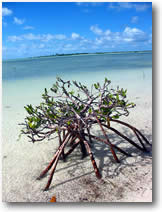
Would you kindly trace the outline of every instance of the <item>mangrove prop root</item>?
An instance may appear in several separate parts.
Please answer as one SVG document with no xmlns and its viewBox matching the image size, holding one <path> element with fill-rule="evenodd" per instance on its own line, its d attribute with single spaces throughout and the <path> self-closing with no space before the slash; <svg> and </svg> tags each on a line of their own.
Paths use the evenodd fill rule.
<svg viewBox="0 0 162 212">
<path fill-rule="evenodd" d="M 87 128 L 87 131 L 90 143 L 92 143 L 92 140 L 90 130 L 91 129 Z"/>
<path fill-rule="evenodd" d="M 134 130 L 134 133 L 138 139 L 142 146 L 144 151 L 147 152 L 148 152 L 148 151 L 144 144 L 142 140 L 137 132 L 137 131 Z"/>
<path fill-rule="evenodd" d="M 61 154 L 64 154 L 64 159 L 73 152 L 76 147 L 80 144 L 81 148 L 82 156 L 84 156 L 88 152 L 97 178 L 99 179 L 102 177 L 100 173 L 95 160 L 93 154 L 91 150 L 90 143 L 92 143 L 92 139 L 102 142 L 108 145 L 113 156 L 115 160 L 115 161 L 119 163 L 119 160 L 114 150 L 115 149 L 119 152 L 129 157 L 133 156 L 124 150 L 116 145 L 111 143 L 105 130 L 104 131 L 104 127 L 112 131 L 118 135 L 123 138 L 138 149 L 142 151 L 147 151 L 147 150 L 140 136 L 143 138 L 143 137 L 136 128 L 127 126 L 133 131 L 140 142 L 142 146 L 143 147 L 140 146 L 129 138 L 114 128 L 106 125 L 99 121 L 99 118 L 97 121 L 103 133 L 105 138 L 104 139 L 89 133 L 91 132 L 87 130 L 87 134 L 83 131 L 80 133 L 71 130 L 70 132 L 69 129 L 65 135 L 65 130 L 63 136 L 62 140 L 60 135 L 59 142 L 60 140 L 60 145 L 54 156 L 52 160 L 47 167 L 40 175 L 38 179 L 40 179 L 45 176 L 48 171 L 53 167 L 51 173 L 44 191 L 48 190 L 53 178 L 55 170 Z M 69 142 L 70 146 L 71 146 L 69 150 L 65 153 L 63 153 L 64 151 L 65 145 Z M 126 126 L 128 125 L 127 124 L 119 123 Z M 88 141 L 85 137 L 86 137 L 90 138 L 89 139 Z"/>
<path fill-rule="evenodd" d="M 87 133 L 83 131 L 80 132 L 71 130 L 68 129 L 66 133 L 64 131 L 61 139 L 61 133 L 59 139 L 59 143 L 60 145 L 53 158 L 47 167 L 40 175 L 38 179 L 40 179 L 45 176 L 48 171 L 52 168 L 48 181 L 45 188 L 44 187 L 44 191 L 48 190 L 52 181 L 56 168 L 58 162 L 61 154 L 63 155 L 64 159 L 73 152 L 76 147 L 80 144 L 82 155 L 83 157 L 88 152 L 97 178 L 99 179 L 102 177 L 97 166 L 95 159 L 91 150 L 90 143 L 92 143 L 92 139 L 102 142 L 108 145 L 113 156 L 115 160 L 115 161 L 119 163 L 119 160 L 114 150 L 115 149 L 119 152 L 129 157 L 133 156 L 124 150 L 116 145 L 112 143 L 111 143 L 105 130 L 103 129 L 106 128 L 112 131 L 118 135 L 123 138 L 138 149 L 142 151 L 147 151 L 147 150 L 141 138 L 145 137 L 141 135 L 137 129 L 131 126 L 127 125 L 127 123 L 119 123 L 126 126 L 130 128 L 134 133 L 138 139 L 142 147 L 140 146 L 129 138 L 114 128 L 106 125 L 99 121 L 98 117 L 96 120 L 102 131 L 104 136 L 104 139 L 101 138 L 92 134 L 87 129 Z M 64 151 L 65 147 L 68 141 L 70 145 L 70 149 L 65 153 Z M 145 142 L 149 145 L 151 143 Z M 85 139 L 87 137 L 89 140 Z M 117 121 L 115 120 L 110 120 L 113 121 Z"/>
<path fill-rule="evenodd" d="M 106 78 L 103 84 L 98 83 L 92 84 L 91 89 L 79 82 L 73 81 L 65 81 L 58 77 L 57 80 L 48 92 L 46 88 L 42 96 L 43 100 L 38 106 L 27 105 L 25 108 L 28 114 L 25 119 L 24 123 L 20 124 L 24 126 L 21 132 L 26 135 L 33 142 L 40 142 L 46 139 L 50 139 L 54 134 L 58 135 L 59 146 L 49 164 L 41 173 L 38 179 L 44 177 L 49 170 L 52 169 L 46 186 L 44 190 L 48 190 L 52 181 L 58 162 L 62 157 L 63 161 L 79 146 L 82 154 L 82 158 L 89 155 L 97 178 L 101 178 L 101 176 L 91 149 L 93 141 L 101 142 L 106 144 L 116 163 L 120 163 L 117 153 L 121 153 L 127 156 L 132 156 L 127 151 L 111 141 L 109 134 L 109 130 L 125 140 L 140 151 L 147 152 L 147 145 L 152 146 L 145 136 L 136 128 L 127 123 L 119 120 L 120 116 L 129 116 L 129 109 L 134 107 L 136 105 L 126 100 L 126 94 L 127 90 L 117 88 L 115 89 L 109 87 L 111 81 Z M 125 126 L 132 130 L 137 142 L 131 139 L 111 126 L 112 121 L 117 123 L 117 124 Z M 98 124 L 103 135 L 103 139 L 91 133 L 94 125 Z M 69 149 L 65 149 L 67 144 Z"/>
<path fill-rule="evenodd" d="M 60 147 L 62 143 L 62 139 L 63 141 L 65 137 L 65 133 L 64 132 L 61 138 L 61 132 L 58 133 L 59 141 Z M 65 162 L 64 148 L 62 151 L 62 158 Z"/>
<path fill-rule="evenodd" d="M 54 155 L 56 155 L 56 158 L 53 166 L 54 166 L 51 173 L 47 184 L 44 190 L 44 191 L 48 190 L 52 180 L 56 167 L 60 156 L 62 152 L 62 151 L 69 140 L 70 139 L 63 139 L 65 140 L 59 148 L 58 153 Z"/>
<path fill-rule="evenodd" d="M 38 180 L 44 177 L 49 170 L 50 170 L 54 163 L 56 159 L 57 155 L 58 154 L 60 149 L 61 149 L 61 145 L 55 154 L 53 158 L 45 170 L 44 169 L 38 178 L 37 177 Z M 69 132 L 65 135 L 64 139 L 62 143 L 65 141 L 69 134 Z"/>
<path fill-rule="evenodd" d="M 121 137 L 128 141 L 130 143 L 138 149 L 142 151 L 144 151 L 144 149 L 137 144 L 129 138 L 124 135 L 117 130 L 111 127 L 107 128 L 113 131 Z M 103 126 L 108 127 L 106 125 Z"/>
<path fill-rule="evenodd" d="M 54 163 L 54 166 L 50 175 L 49 179 L 45 188 L 44 187 L 44 191 L 47 191 L 48 190 L 50 185 L 52 181 L 53 176 L 58 162 L 59 157 L 62 151 L 61 151 L 57 154 L 56 159 Z"/>
<path fill-rule="evenodd" d="M 146 143 L 147 144 L 150 146 L 152 146 L 152 145 L 147 139 L 138 129 L 131 125 L 127 123 L 120 120 L 117 120 L 111 119 L 111 121 L 116 122 L 122 125 L 124 125 L 128 127 L 134 131 L 138 132 L 143 139 Z"/>
<path fill-rule="evenodd" d="M 85 145 L 89 154 L 93 167 L 97 178 L 100 179 L 101 179 L 102 176 L 101 175 L 98 168 L 93 155 L 89 145 L 87 141 L 84 140 Z"/>
<path fill-rule="evenodd" d="M 110 149 L 114 158 L 117 163 L 121 163 L 120 162 L 114 150 L 112 145 L 109 140 L 107 135 L 104 130 L 102 125 L 96 115 L 96 119 L 105 137 L 109 146 L 110 146 Z"/>
<path fill-rule="evenodd" d="M 75 142 L 71 147 L 65 154 L 65 158 L 74 151 L 74 150 L 78 145 L 80 141 L 81 140 L 79 140 Z"/>
<path fill-rule="evenodd" d="M 126 152 L 120 148 L 113 144 L 111 145 L 121 153 L 129 157 L 132 157 L 132 155 Z M 90 136 L 96 140 L 100 141 L 106 144 L 108 144 L 107 141 L 101 138 L 94 135 L 92 135 Z M 85 133 L 85 135 L 86 135 L 86 134 Z"/>
</svg>

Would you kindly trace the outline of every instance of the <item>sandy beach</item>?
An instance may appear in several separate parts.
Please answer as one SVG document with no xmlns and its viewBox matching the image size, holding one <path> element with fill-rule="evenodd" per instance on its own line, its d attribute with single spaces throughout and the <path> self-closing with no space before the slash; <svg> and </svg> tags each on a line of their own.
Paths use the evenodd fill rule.
<svg viewBox="0 0 162 212">
<path fill-rule="evenodd" d="M 6 203 L 14 202 L 19 203 L 45 203 L 55 199 L 59 203 L 69 202 L 73 203 L 92 202 L 110 203 L 117 202 L 121 203 L 152 202 L 152 151 L 151 144 L 157 141 L 152 142 L 152 97 L 153 75 L 157 74 L 157 68 L 153 67 L 152 40 L 153 20 L 157 18 L 156 11 L 151 2 L 43 2 L 9 2 L 4 1 L 1 5 L 2 11 L 2 73 L 1 77 L 2 117 L 1 127 L 2 165 L 2 201 Z M 67 126 L 72 128 L 59 149 L 59 142 L 58 133 L 49 135 L 59 129 L 68 131 Z M 38 178 L 53 159 L 54 163 L 52 168 L 42 179 Z M 82 140 L 87 148 L 87 156 L 83 157 L 83 146 L 81 153 Z M 20 135 L 22 128 L 22 123 L 27 124 L 28 132 L 24 130 L 24 135 Z M 45 138 L 49 140 L 32 143 L 30 139 L 35 139 L 35 135 L 40 140 Z M 52 181 L 48 190 L 48 181 L 57 164 Z M 64 162 L 62 151 L 64 146 L 68 156 Z M 99 174 L 92 156 L 94 156 L 100 174 Z M 57 84 L 58 78 L 63 79 L 62 83 Z M 122 125 L 120 121 L 128 122 L 128 125 Z M 60 127 L 53 129 L 53 123 Z M 90 133 L 95 140 L 90 141 Z M 120 118 L 117 123 L 113 119 Z M 75 150 L 69 153 L 74 146 Z M 81 131 L 83 126 L 86 131 Z M 30 132 L 31 137 L 26 137 Z M 128 117 L 127 108 L 130 113 Z M 141 140 L 147 145 L 145 147 Z M 72 129 L 75 134 L 74 139 Z M 139 130 L 144 136 L 140 135 Z M 102 125 L 106 132 L 102 129 Z"/>
<path fill-rule="evenodd" d="M 94 153 L 96 161 L 102 175 L 102 179 L 98 180 L 95 175 L 91 162 L 88 156 L 82 160 L 79 147 L 70 155 L 66 162 L 59 161 L 50 189 L 44 192 L 43 189 L 47 182 L 50 172 L 41 180 L 37 180 L 37 178 L 43 169 L 45 168 L 52 158 L 58 146 L 58 142 L 57 138 L 53 140 L 33 144 L 24 136 L 18 141 L 18 135 L 21 128 L 18 124 L 22 121 L 25 114 L 24 110 L 15 113 L 14 109 L 6 106 L 4 106 L 3 111 L 2 135 L 3 139 L 2 160 L 2 177 L 3 181 L 2 190 L 2 202 L 49 202 L 52 196 L 56 196 L 56 202 L 152 202 L 152 157 L 151 153 L 143 153 L 125 143 L 122 139 L 110 132 L 107 132 L 112 142 L 120 142 L 129 151 L 133 153 L 133 157 L 127 158 L 119 154 L 121 160 L 120 164 L 115 163 L 107 146 L 99 142 L 94 142 L 92 149 Z M 144 96 L 140 94 L 132 99 L 137 105 L 134 109 L 131 109 L 129 117 L 124 118 L 124 120 L 141 130 L 152 144 L 152 99 L 151 95 Z M 134 139 L 134 136 L 125 128 L 118 128 L 128 136 Z M 102 136 L 102 135 L 98 128 L 96 127 L 93 132 Z"/>
</svg>

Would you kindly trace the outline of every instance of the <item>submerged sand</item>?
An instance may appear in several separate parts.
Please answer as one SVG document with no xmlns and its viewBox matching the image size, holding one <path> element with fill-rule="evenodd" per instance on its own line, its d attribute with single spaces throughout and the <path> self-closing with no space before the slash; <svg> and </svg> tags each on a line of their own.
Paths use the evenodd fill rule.
<svg viewBox="0 0 162 212">
<path fill-rule="evenodd" d="M 122 139 L 110 132 L 108 132 L 111 141 L 120 143 L 121 147 L 123 145 L 129 152 L 133 152 L 133 157 L 127 158 L 119 154 L 121 160 L 120 164 L 115 163 L 107 146 L 99 142 L 95 142 L 92 147 L 96 161 L 102 175 L 102 179 L 98 180 L 95 176 L 91 162 L 88 156 L 82 160 L 79 148 L 72 153 L 67 160 L 67 162 L 59 161 L 50 189 L 44 192 L 43 189 L 47 182 L 50 172 L 49 172 L 47 176 L 41 180 L 36 179 L 52 158 L 58 145 L 58 140 L 56 139 L 33 144 L 24 136 L 17 142 L 19 132 L 21 128 L 18 124 L 23 120 L 25 113 L 20 111 L 15 113 L 14 108 L 4 107 L 3 124 L 2 137 L 3 135 L 2 170 L 2 200 L 5 202 L 49 202 L 52 196 L 56 196 L 56 201 L 59 202 L 152 202 L 152 157 L 151 153 L 142 153 L 135 148 L 129 145 L 125 145 L 125 143 Z M 137 105 L 136 108 L 132 109 L 129 117 L 122 119 L 139 128 L 151 143 L 152 141 L 152 101 L 151 96 L 144 97 L 140 94 L 132 99 Z M 119 128 L 123 133 L 131 138 L 135 138 L 127 128 L 119 127 Z M 97 127 L 93 131 L 98 135 L 102 135 Z M 6 113 L 9 119 L 5 117 Z"/>
</svg>

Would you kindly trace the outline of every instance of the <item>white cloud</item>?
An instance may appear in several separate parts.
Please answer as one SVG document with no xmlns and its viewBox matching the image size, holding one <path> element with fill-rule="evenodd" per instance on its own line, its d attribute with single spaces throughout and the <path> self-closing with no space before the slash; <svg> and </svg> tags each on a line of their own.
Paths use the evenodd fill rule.
<svg viewBox="0 0 162 212">
<path fill-rule="evenodd" d="M 90 29 L 96 36 L 97 34 L 97 39 L 96 37 L 94 41 L 95 47 L 96 48 L 98 48 L 98 46 L 104 45 L 108 42 L 112 40 L 112 35 L 113 35 L 111 31 L 108 29 L 105 31 L 104 31 L 101 29 L 96 25 L 92 26 L 91 25 Z"/>
<path fill-rule="evenodd" d="M 124 31 L 124 34 L 131 37 L 133 36 L 142 35 L 145 33 L 143 31 L 137 28 L 134 28 L 126 27 Z"/>
<path fill-rule="evenodd" d="M 111 2 L 108 4 L 108 8 L 111 9 L 117 9 L 117 6 L 113 4 L 115 3 Z"/>
<path fill-rule="evenodd" d="M 76 5 L 79 6 L 89 7 L 90 6 L 94 7 L 103 5 L 103 2 L 76 2 Z"/>
<path fill-rule="evenodd" d="M 7 8 L 2 8 L 2 16 L 8 16 L 12 14 L 13 13 L 12 10 L 11 10 Z"/>
<path fill-rule="evenodd" d="M 54 35 L 50 34 L 45 34 L 41 36 L 40 37 L 39 39 L 45 42 L 47 42 L 54 39 Z"/>
<path fill-rule="evenodd" d="M 73 32 L 71 36 L 71 37 L 73 40 L 80 39 L 81 39 L 81 36 L 78 34 Z"/>
<path fill-rule="evenodd" d="M 41 38 L 42 37 L 38 34 L 39 35 L 36 35 L 32 33 L 27 33 L 29 34 L 25 34 L 21 36 L 23 39 L 30 40 L 40 40 Z"/>
<path fill-rule="evenodd" d="M 123 41 L 130 42 L 134 41 L 133 40 L 133 38 L 123 38 Z"/>
<path fill-rule="evenodd" d="M 35 28 L 32 26 L 26 26 L 22 28 L 25 30 L 33 30 Z"/>
<path fill-rule="evenodd" d="M 8 41 L 14 42 L 18 41 L 27 40 L 39 40 L 43 42 L 48 42 L 52 40 L 62 40 L 66 39 L 66 36 L 62 34 L 55 34 L 57 35 L 49 34 L 40 34 L 26 33 L 28 34 L 23 34 L 18 36 L 14 35 L 12 36 L 8 36 Z"/>
<path fill-rule="evenodd" d="M 102 39 L 96 38 L 95 40 L 95 44 L 98 45 L 103 44 L 104 40 L 101 38 Z"/>
<path fill-rule="evenodd" d="M 91 44 L 91 40 L 84 38 L 80 41 L 80 44 Z"/>
<path fill-rule="evenodd" d="M 18 25 L 22 25 L 23 24 L 25 20 L 23 19 L 19 19 L 16 17 L 14 17 L 14 23 Z"/>
<path fill-rule="evenodd" d="M 55 34 L 57 35 L 49 34 L 45 34 L 41 36 L 40 40 L 45 41 L 43 42 L 47 42 L 53 40 L 62 40 L 66 39 L 66 36 L 63 34 Z"/>
<path fill-rule="evenodd" d="M 137 16 L 133 16 L 131 19 L 131 23 L 137 23 L 139 19 L 139 17 Z"/>
<path fill-rule="evenodd" d="M 123 30 L 123 35 L 122 35 L 124 39 L 124 41 L 133 42 L 144 42 L 148 40 L 148 35 L 143 31 L 137 28 L 134 28 L 126 27 L 124 31 Z"/>
<path fill-rule="evenodd" d="M 129 2 L 119 2 L 118 4 L 120 8 L 124 8 L 128 9 L 133 8 L 133 4 L 132 4 Z"/>
<path fill-rule="evenodd" d="M 105 31 L 104 31 L 101 29 L 96 25 L 92 26 L 91 25 L 90 29 L 93 33 L 100 37 L 100 40 L 110 40 L 111 38 L 111 36 L 112 32 L 108 29 Z M 99 42 L 99 39 L 97 39 L 97 42 Z"/>
<path fill-rule="evenodd" d="M 63 46 L 65 47 L 63 48 L 70 48 L 74 46 L 71 44 L 67 44 Z"/>
<path fill-rule="evenodd" d="M 19 55 L 22 56 L 22 53 L 24 56 L 31 55 L 41 55 L 59 53 L 85 52 L 102 51 L 109 51 L 117 49 L 120 50 L 131 48 L 137 47 L 141 47 L 141 41 L 143 46 L 151 46 L 151 39 L 152 41 L 151 33 L 148 35 L 140 29 L 131 27 L 125 27 L 122 32 L 113 32 L 108 29 L 104 29 L 104 30 L 96 25 L 90 27 L 90 30 L 94 32 L 94 38 L 83 37 L 79 34 L 74 32 L 68 37 L 63 34 L 40 34 L 28 33 L 24 34 L 17 36 L 19 35 L 8 36 L 8 42 L 17 42 L 16 45 L 13 45 L 15 49 L 20 47 Z M 9 47 L 8 51 L 12 50 L 11 51 L 14 56 L 14 50 Z"/>
<path fill-rule="evenodd" d="M 111 34 L 111 31 L 110 30 L 106 30 L 104 34 L 107 36 Z"/>
<path fill-rule="evenodd" d="M 79 6 L 86 6 L 88 4 L 86 3 L 85 5 L 85 2 L 76 2 L 76 5 Z"/>
<path fill-rule="evenodd" d="M 72 52 L 80 51 L 80 45 L 77 45 L 80 43 L 73 45 L 72 43 L 68 43 L 64 45 L 63 44 L 60 50 L 63 52 L 69 53 Z"/>
<path fill-rule="evenodd" d="M 151 7 L 147 4 L 135 4 L 135 6 L 134 6 L 137 12 L 138 11 L 144 11 L 148 9 L 149 8 Z"/>
<path fill-rule="evenodd" d="M 95 12 L 94 9 L 94 7 L 99 7 L 103 5 L 105 3 L 103 2 L 76 2 L 75 4 L 80 7 L 82 12 L 86 13 L 90 13 Z"/>
<path fill-rule="evenodd" d="M 150 9 L 150 4 L 146 3 L 141 3 L 143 2 L 138 3 L 130 2 L 118 2 L 114 3 L 110 2 L 108 8 L 111 9 L 115 9 L 119 10 L 124 9 L 135 9 L 137 11 L 146 11 L 149 7 Z"/>
<path fill-rule="evenodd" d="M 53 35 L 55 34 L 48 34 L 50 33 L 46 34 L 40 35 L 39 34 L 38 39 L 44 42 L 48 42 L 52 40 L 62 40 L 66 39 L 66 36 L 63 34 L 59 34 Z"/>
<path fill-rule="evenodd" d="M 67 37 L 63 34 L 56 34 L 55 36 L 54 34 L 54 39 L 61 40 L 67 39 L 65 38 Z"/>
<path fill-rule="evenodd" d="M 35 35 L 31 33 L 27 33 L 29 34 L 25 34 L 17 36 L 16 35 L 8 36 L 8 41 L 14 42 L 18 41 L 27 40 L 40 40 L 41 38 L 41 36 L 39 35 Z"/>
<path fill-rule="evenodd" d="M 13 35 L 14 36 L 8 36 L 8 41 L 14 42 L 23 40 L 21 36 L 17 36 Z"/>
<path fill-rule="evenodd" d="M 112 42 L 114 46 L 123 43 L 127 43 L 132 44 L 136 42 L 146 41 L 149 39 L 147 35 L 141 30 L 137 28 L 135 28 L 125 27 L 124 31 L 122 32 L 112 32 L 108 29 L 105 31 L 95 26 L 91 26 L 90 28 L 97 36 L 94 41 L 94 44 L 96 47 L 101 46 L 112 46 Z"/>
<path fill-rule="evenodd" d="M 70 38 L 67 37 L 63 34 L 37 34 L 29 33 L 27 34 L 8 36 L 8 41 L 14 42 L 25 41 L 35 41 L 48 42 L 57 40 L 64 41 L 70 40 L 73 41 L 78 41 L 79 45 L 85 46 L 88 45 L 92 45 L 94 42 L 96 46 L 101 45 L 105 45 L 112 42 L 116 43 L 127 42 L 138 42 L 152 40 L 148 37 L 146 33 L 141 30 L 137 28 L 125 27 L 124 31 L 122 32 L 112 32 L 108 29 L 104 31 L 98 27 L 94 26 L 89 27 L 94 33 L 94 34 L 98 36 L 93 40 L 83 37 L 82 37 L 78 34 L 73 32 Z"/>
<path fill-rule="evenodd" d="M 94 25 L 90 27 L 90 29 L 94 34 L 98 35 L 102 35 L 103 31 L 96 25 Z"/>
<path fill-rule="evenodd" d="M 45 47 L 45 44 L 40 44 L 39 47 L 41 49 Z"/>
</svg>

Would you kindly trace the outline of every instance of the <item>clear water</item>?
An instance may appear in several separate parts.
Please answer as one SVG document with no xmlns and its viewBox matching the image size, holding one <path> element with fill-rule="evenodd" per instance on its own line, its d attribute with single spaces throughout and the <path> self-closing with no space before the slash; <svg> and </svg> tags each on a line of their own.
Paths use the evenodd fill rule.
<svg viewBox="0 0 162 212">
<path fill-rule="evenodd" d="M 49 57 L 29 59 L 11 60 L 3 61 L 2 66 L 2 77 L 3 111 L 13 110 L 14 112 L 23 110 L 24 105 L 29 104 L 38 104 L 41 99 L 41 95 L 44 91 L 45 86 L 48 89 L 55 81 L 57 76 L 59 76 L 66 80 L 76 80 L 89 85 L 95 82 L 102 82 L 106 76 L 108 78 L 112 81 L 112 86 L 118 85 L 128 90 L 129 98 L 133 100 L 134 95 L 152 95 L 152 52 L 140 52 L 138 53 L 105 54 L 103 55 L 84 55 L 76 56 L 54 57 Z"/>
</svg>

